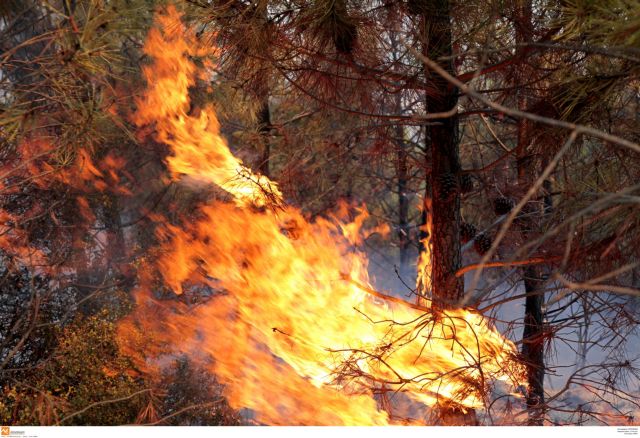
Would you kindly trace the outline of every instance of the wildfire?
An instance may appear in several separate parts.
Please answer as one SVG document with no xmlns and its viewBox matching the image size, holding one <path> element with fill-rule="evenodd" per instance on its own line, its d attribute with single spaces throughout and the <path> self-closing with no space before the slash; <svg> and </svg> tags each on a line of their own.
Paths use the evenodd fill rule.
<svg viewBox="0 0 640 438">
<path fill-rule="evenodd" d="M 157 218 L 161 247 L 156 265 L 164 283 L 178 295 L 204 284 L 210 289 L 209 298 L 192 307 L 179 300 L 155 300 L 153 270 L 145 270 L 135 312 L 120 325 L 121 344 L 127 353 L 140 357 L 140 366 L 150 370 L 159 364 L 161 355 L 183 353 L 207 365 L 226 386 L 226 395 L 232 407 L 254 409 L 257 421 L 270 424 L 380 425 L 392 422 L 394 417 L 381 408 L 381 401 L 399 393 L 427 406 L 452 401 L 466 408 L 482 408 L 488 385 L 499 380 L 518 386 L 522 369 L 511 359 L 517 349 L 477 313 L 462 309 L 440 313 L 370 293 L 366 256 L 357 249 L 367 212 L 362 208 L 354 221 L 347 221 L 348 209 L 344 207 L 331 217 L 309 222 L 300 210 L 284 204 L 276 183 L 249 170 L 229 149 L 219 130 L 219 123 L 211 106 L 191 114 L 188 90 L 195 82 L 197 70 L 190 58 L 202 52 L 180 21 L 180 14 L 172 7 L 157 17 L 158 27 L 150 32 L 144 50 L 154 61 L 143 70 L 149 88 L 138 101 L 134 121 L 141 127 L 153 126 L 155 138 L 171 147 L 167 163 L 176 181 L 185 175 L 219 186 L 233 197 L 233 202 L 213 201 L 200 209 L 196 219 L 185 220 L 186 225 L 176 226 Z"/>
<path fill-rule="evenodd" d="M 133 120 L 140 126 L 154 124 L 157 140 L 172 147 L 173 155 L 167 158 L 167 163 L 176 178 L 184 174 L 215 184 L 231 194 L 237 204 L 242 206 L 255 205 L 260 206 L 281 201 L 282 196 L 276 184 L 265 177 L 254 173 L 232 154 L 223 138 L 219 134 L 219 123 L 212 107 L 202 109 L 197 116 L 189 114 L 190 101 L 188 91 L 191 86 L 195 85 L 196 67 L 185 55 L 197 56 L 208 53 L 192 37 L 189 41 L 187 30 L 181 24 L 173 8 L 168 15 L 158 15 L 157 22 L 163 29 L 152 29 L 149 33 L 144 52 L 155 60 L 154 65 L 143 67 L 143 73 L 149 85 L 143 99 L 138 101 L 138 109 Z"/>
<path fill-rule="evenodd" d="M 432 217 L 431 213 L 432 205 L 432 200 L 429 198 L 425 198 L 423 207 L 427 220 L 422 231 L 426 234 L 421 240 L 422 249 L 420 252 L 417 265 L 417 271 L 416 290 L 419 294 L 417 297 L 417 303 L 427 307 L 429 303 L 427 298 L 432 288 L 432 280 L 431 276 L 432 268 L 432 255 L 431 238 L 433 230 Z"/>
</svg>

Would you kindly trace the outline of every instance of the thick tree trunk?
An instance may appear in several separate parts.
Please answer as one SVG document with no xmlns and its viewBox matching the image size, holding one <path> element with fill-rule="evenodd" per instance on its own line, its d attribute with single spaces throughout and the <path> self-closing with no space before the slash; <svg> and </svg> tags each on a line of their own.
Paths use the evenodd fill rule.
<svg viewBox="0 0 640 438">
<path fill-rule="evenodd" d="M 544 294 L 541 290 L 543 283 L 541 269 L 537 267 L 532 267 L 524 270 L 523 279 L 526 295 L 522 353 L 527 367 L 527 379 L 528 383 L 527 398 L 527 405 L 529 412 L 528 425 L 543 425 L 544 419 L 544 377 L 545 373 L 544 354 L 543 319 L 542 307 L 544 302 Z"/>
<path fill-rule="evenodd" d="M 453 116 L 432 121 L 427 128 L 427 146 L 431 151 L 431 172 L 428 187 L 432 187 L 432 194 L 426 193 L 425 198 L 432 197 L 432 215 L 433 233 L 431 237 L 433 256 L 432 285 L 432 294 L 435 307 L 453 307 L 463 294 L 463 277 L 455 277 L 455 273 L 461 266 L 461 248 L 459 236 L 460 219 L 460 196 L 457 183 L 460 170 L 458 136 L 458 118 Z M 422 32 L 425 56 L 437 62 L 450 73 L 455 75 L 452 59 L 452 35 L 448 0 L 424 0 L 416 3 L 420 5 L 423 19 Z M 430 84 L 427 100 L 427 110 L 432 113 L 449 111 L 457 105 L 457 91 L 446 80 L 437 74 L 432 74 L 425 66 L 425 74 Z"/>
<path fill-rule="evenodd" d="M 527 404 L 529 412 L 528 425 L 544 425 L 544 377 L 545 373 L 543 328 L 544 320 L 543 310 L 544 298 L 544 291 L 543 268 L 539 266 L 533 266 L 523 270 L 523 283 L 526 294 L 522 353 L 527 369 Z M 524 192 L 533 183 L 538 168 L 532 155 L 529 122 L 521 118 L 518 125 L 518 181 Z M 524 45 L 532 40 L 532 10 L 530 0 L 519 0 L 515 20 L 517 56 L 525 57 Z M 529 100 L 525 89 L 517 87 L 517 102 L 519 110 L 526 110 L 529 106 Z M 521 222 L 521 232 L 523 240 L 527 240 L 534 223 L 534 218 Z M 527 63 L 522 63 L 523 67 L 519 71 L 519 84 L 523 84 L 531 79 L 526 68 Z M 545 198 L 545 210 L 551 207 L 551 201 Z M 545 188 L 550 184 L 547 180 Z"/>
<path fill-rule="evenodd" d="M 431 153 L 430 161 L 431 171 L 424 199 L 431 197 L 432 233 L 430 237 L 432 246 L 432 292 L 433 306 L 440 309 L 455 307 L 464 294 L 463 277 L 456 277 L 455 273 L 461 266 L 461 246 L 459 236 L 460 218 L 460 196 L 458 178 L 460 170 L 458 135 L 458 116 L 454 116 L 431 121 L 427 127 L 427 146 Z M 450 16 L 450 5 L 448 0 L 412 0 L 409 6 L 422 17 L 420 35 L 423 41 L 423 52 L 426 57 L 438 63 L 448 72 L 455 76 L 452 56 L 452 30 Z M 457 105 L 457 90 L 442 77 L 432 72 L 425 66 L 424 71 L 429 84 L 426 106 L 430 113 L 448 112 Z M 475 410 L 466 410 L 454 403 L 442 403 L 437 409 L 439 423 L 449 425 L 478 425 Z M 423 229 L 428 220 L 426 209 L 423 215 Z"/>
</svg>

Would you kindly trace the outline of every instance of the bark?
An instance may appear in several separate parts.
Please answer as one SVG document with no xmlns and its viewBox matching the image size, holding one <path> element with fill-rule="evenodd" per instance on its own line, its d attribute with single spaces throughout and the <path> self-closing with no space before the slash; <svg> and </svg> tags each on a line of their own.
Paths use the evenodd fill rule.
<svg viewBox="0 0 640 438">
<path fill-rule="evenodd" d="M 261 99 L 260 106 L 258 113 L 258 129 L 260 136 L 261 151 L 260 152 L 260 159 L 258 169 L 264 176 L 270 176 L 270 134 L 272 127 L 269 107 L 268 96 L 265 94 Z"/>
<path fill-rule="evenodd" d="M 463 278 L 454 275 L 461 266 L 461 248 L 459 236 L 460 218 L 460 199 L 459 190 L 455 190 L 447 196 L 446 178 L 457 180 L 460 171 L 458 133 L 458 118 L 454 116 L 435 120 L 427 126 L 427 146 L 431 151 L 431 167 L 430 180 L 426 186 L 432 188 L 432 196 L 427 191 L 425 198 L 432 197 L 432 210 L 433 234 L 431 238 L 433 253 L 432 292 L 434 303 L 437 307 L 453 307 L 463 294 Z M 455 75 L 452 59 L 452 32 L 450 18 L 450 6 L 448 0 L 425 0 L 415 3 L 420 5 L 422 12 L 422 37 L 424 41 L 424 55 L 442 65 L 450 74 Z M 425 66 L 425 74 L 430 84 L 427 99 L 427 110 L 432 113 L 445 112 L 458 105 L 456 89 L 440 76 L 430 72 Z M 424 219 L 423 226 L 426 222 L 426 213 Z"/>
<path fill-rule="evenodd" d="M 544 425 L 544 376 L 545 375 L 543 326 L 544 322 L 543 306 L 544 302 L 544 294 L 540 291 L 544 287 L 543 266 L 532 266 L 523 270 L 523 284 L 526 292 L 522 353 L 527 369 L 527 405 L 529 412 L 528 425 Z M 518 125 L 518 182 L 524 191 L 534 182 L 537 168 L 531 147 L 532 142 L 530 136 L 529 122 L 522 118 Z M 524 83 L 530 79 L 526 66 L 524 49 L 525 45 L 532 40 L 532 10 L 530 0 L 519 0 L 515 20 L 516 40 L 517 46 L 516 57 L 521 63 L 519 83 Z M 518 109 L 525 110 L 529 107 L 529 100 L 525 89 L 518 87 L 517 92 Z M 534 224 L 535 219 L 531 218 L 521 225 L 520 229 L 524 242 L 528 239 Z M 545 210 L 551 209 L 551 200 L 546 197 L 545 202 Z M 545 189 L 549 188 L 550 182 L 544 181 Z"/>
<path fill-rule="evenodd" d="M 457 181 L 461 168 L 459 158 L 458 117 L 454 116 L 435 120 L 427 126 L 427 147 L 431 153 L 430 162 L 431 168 L 425 198 L 432 197 L 432 207 L 429 213 L 424 210 L 423 227 L 427 221 L 427 214 L 432 214 L 433 235 L 431 236 L 432 250 L 432 298 L 434 308 L 448 308 L 455 307 L 464 294 L 463 277 L 456 277 L 455 273 L 461 266 L 461 248 L 459 233 L 461 219 L 460 212 L 460 190 L 447 190 L 447 179 Z M 419 13 L 422 20 L 420 34 L 423 44 L 423 52 L 426 57 L 438 63 L 448 72 L 455 76 L 452 54 L 452 31 L 450 13 L 450 5 L 448 0 L 414 0 L 409 3 L 412 10 Z M 457 90 L 438 74 L 430 72 L 425 65 L 424 70 L 428 85 L 426 108 L 430 113 L 447 112 L 457 105 Z M 436 410 L 440 424 L 455 425 L 478 425 L 477 418 L 474 410 L 466 410 L 453 402 L 440 404 Z"/>
<path fill-rule="evenodd" d="M 395 126 L 396 148 L 397 193 L 398 197 L 398 219 L 399 258 L 400 272 L 405 273 L 409 264 L 410 256 L 409 217 L 409 201 L 407 196 L 408 184 L 408 165 L 407 146 L 404 140 L 404 127 L 399 124 Z M 401 100 L 398 95 L 396 106 L 397 114 L 401 112 Z"/>
<path fill-rule="evenodd" d="M 526 402 L 529 412 L 528 424 L 542 426 L 544 421 L 544 387 L 545 365 L 544 360 L 543 313 L 542 308 L 544 301 L 544 294 L 538 293 L 543 285 L 541 268 L 537 266 L 524 269 L 523 281 L 527 295 L 525 303 L 525 311 L 522 353 L 527 369 L 527 379 L 528 385 Z"/>
<path fill-rule="evenodd" d="M 259 73 L 256 91 L 259 101 L 259 106 L 257 114 L 258 129 L 259 133 L 261 150 L 258 171 L 265 176 L 270 177 L 270 156 L 271 150 L 270 138 L 272 127 L 269 105 L 269 98 L 270 94 L 269 87 L 268 73 L 267 69 L 260 69 Z M 263 3 L 258 3 L 255 8 L 255 14 L 258 19 L 261 26 L 267 26 L 268 20 L 268 15 L 267 2 Z"/>
</svg>

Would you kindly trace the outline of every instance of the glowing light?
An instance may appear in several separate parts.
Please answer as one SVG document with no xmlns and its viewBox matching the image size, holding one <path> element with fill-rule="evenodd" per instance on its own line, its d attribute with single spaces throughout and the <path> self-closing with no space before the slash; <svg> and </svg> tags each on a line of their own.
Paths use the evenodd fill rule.
<svg viewBox="0 0 640 438">
<path fill-rule="evenodd" d="M 198 284 L 210 287 L 210 298 L 193 307 L 179 300 L 155 300 L 153 269 L 143 270 L 136 311 L 120 325 L 121 348 L 139 360 L 139 367 L 152 371 L 163 354 L 183 353 L 202 361 L 226 386 L 225 394 L 233 407 L 254 409 L 258 422 L 277 424 L 377 425 L 391 423 L 389 413 L 379 407 L 376 396 L 394 390 L 428 406 L 450 400 L 469 408 L 483 406 L 484 389 L 495 379 L 519 384 L 520 367 L 512 359 L 516 347 L 501 336 L 481 315 L 462 309 L 437 314 L 408 303 L 383 299 L 368 292 L 367 257 L 357 249 L 367 217 L 366 210 L 360 209 L 354 221 L 348 221 L 346 206 L 331 217 L 308 221 L 300 210 L 284 204 L 276 183 L 251 171 L 232 154 L 220 133 L 213 107 L 203 108 L 198 115 L 189 115 L 189 90 L 198 72 L 190 57 L 197 55 L 198 45 L 181 23 L 179 13 L 171 7 L 157 18 L 158 27 L 150 32 L 144 50 L 154 61 L 143 69 L 149 88 L 139 100 L 134 120 L 141 127 L 154 127 L 156 138 L 171 148 L 167 163 L 176 181 L 185 175 L 219 186 L 233 196 L 233 202 L 213 201 L 180 226 L 169 224 L 156 215 L 161 245 L 155 267 L 161 273 L 163 282 L 179 295 Z"/>
</svg>

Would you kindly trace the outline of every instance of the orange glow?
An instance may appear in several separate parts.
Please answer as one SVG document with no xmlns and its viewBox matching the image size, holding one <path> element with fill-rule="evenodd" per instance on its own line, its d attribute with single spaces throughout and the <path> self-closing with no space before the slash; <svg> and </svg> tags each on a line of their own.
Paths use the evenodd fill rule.
<svg viewBox="0 0 640 438">
<path fill-rule="evenodd" d="M 8 255 L 22 264 L 37 267 L 41 270 L 47 268 L 47 256 L 40 250 L 32 246 L 26 233 L 17 226 L 23 218 L 21 216 L 13 215 L 5 211 L 0 210 L 0 248 L 4 254 Z"/>
<path fill-rule="evenodd" d="M 432 200 L 429 198 L 425 198 L 423 208 L 427 215 L 427 220 L 421 231 L 425 231 L 426 235 L 421 241 L 423 249 L 420 253 L 417 264 L 417 273 L 416 290 L 418 293 L 417 300 L 418 304 L 425 306 L 429 306 L 429 302 L 427 298 L 431 292 L 432 288 L 432 250 L 431 237 L 433 230 L 432 217 L 431 213 L 432 207 Z"/>
<path fill-rule="evenodd" d="M 164 223 L 158 215 L 159 257 L 144 271 L 135 312 L 120 325 L 120 340 L 123 350 L 137 359 L 139 368 L 152 371 L 161 365 L 163 356 L 184 353 L 208 366 L 225 386 L 225 393 L 232 407 L 254 409 L 257 422 L 272 424 L 377 425 L 393 423 L 396 417 L 380 407 L 377 397 L 398 392 L 426 406 L 452 400 L 467 408 L 482 408 L 487 387 L 498 379 L 517 386 L 522 381 L 522 368 L 512 359 L 517 349 L 478 314 L 464 309 L 433 313 L 408 303 L 384 299 L 370 292 L 366 256 L 358 248 L 369 215 L 361 208 L 354 221 L 346 221 L 348 209 L 344 206 L 332 217 L 309 221 L 299 209 L 285 205 L 276 184 L 264 176 L 253 173 L 234 157 L 221 135 L 213 107 L 204 108 L 198 115 L 190 115 L 188 88 L 195 83 L 196 67 L 188 56 L 197 54 L 197 45 L 180 22 L 180 15 L 173 7 L 157 18 L 158 29 L 151 30 L 144 49 L 154 62 L 143 69 L 149 88 L 139 101 L 134 119 L 138 125 L 155 129 L 156 138 L 171 148 L 167 163 L 176 181 L 185 175 L 221 187 L 233 197 L 234 202 L 213 201 L 180 226 Z M 152 292 L 158 285 L 152 273 L 155 268 L 175 294 L 184 294 L 205 284 L 213 293 L 196 305 L 188 305 L 186 300 L 158 300 Z"/>
<path fill-rule="evenodd" d="M 208 53 L 194 39 L 177 17 L 175 11 L 166 16 L 160 15 L 157 20 L 162 29 L 152 29 L 149 33 L 144 52 L 155 60 L 154 65 L 142 68 L 148 87 L 142 99 L 138 100 L 138 109 L 133 120 L 139 125 L 154 124 L 157 140 L 172 147 L 173 155 L 167 158 L 167 163 L 174 176 L 188 175 L 203 181 L 214 183 L 234 196 L 235 202 L 240 205 L 264 205 L 281 201 L 282 196 L 276 184 L 265 177 L 255 174 L 231 153 L 225 141 L 219 134 L 219 122 L 212 107 L 204 108 L 196 115 L 189 114 L 190 103 L 188 89 L 195 84 L 197 72 L 194 64 L 188 59 L 187 55 L 197 56 Z"/>
<path fill-rule="evenodd" d="M 18 146 L 18 156 L 24 164 L 20 165 L 12 164 L 5 169 L 6 175 L 19 176 L 26 176 L 41 188 L 49 188 L 53 181 L 60 182 L 81 192 L 91 192 L 95 191 L 104 192 L 109 191 L 115 194 L 130 195 L 131 191 L 120 182 L 120 173 L 124 172 L 125 160 L 119 157 L 115 157 L 111 151 L 97 164 L 92 160 L 90 152 L 87 148 L 81 147 L 74 151 L 72 160 L 64 164 L 60 163 L 52 164 L 58 151 L 56 146 L 45 138 L 37 137 L 25 139 Z"/>
</svg>

